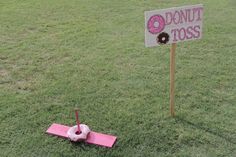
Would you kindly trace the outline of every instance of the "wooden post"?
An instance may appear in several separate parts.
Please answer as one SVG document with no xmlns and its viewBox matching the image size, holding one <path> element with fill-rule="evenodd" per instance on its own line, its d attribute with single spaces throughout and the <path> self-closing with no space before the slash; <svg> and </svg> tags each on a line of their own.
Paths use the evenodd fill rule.
<svg viewBox="0 0 236 157">
<path fill-rule="evenodd" d="M 175 57 L 176 43 L 172 43 L 171 47 L 170 56 L 170 112 L 172 117 L 176 116 L 175 115 L 174 106 L 174 100 L 175 94 L 174 95 L 175 84 L 174 86 L 175 80 Z"/>
<path fill-rule="evenodd" d="M 78 116 L 79 109 L 75 109 L 76 122 L 77 124 L 78 129 L 77 134 L 80 134 L 81 132 L 80 127 L 79 114 Z"/>
</svg>

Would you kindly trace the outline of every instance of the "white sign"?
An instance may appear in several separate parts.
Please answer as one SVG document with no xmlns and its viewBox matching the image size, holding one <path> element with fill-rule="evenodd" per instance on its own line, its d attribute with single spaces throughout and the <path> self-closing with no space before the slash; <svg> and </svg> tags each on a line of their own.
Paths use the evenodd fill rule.
<svg viewBox="0 0 236 157">
<path fill-rule="evenodd" d="M 199 5 L 195 5 L 179 7 L 150 11 L 146 11 L 145 14 L 145 45 L 148 47 L 160 45 L 164 44 L 168 44 L 180 42 L 185 41 L 200 39 L 202 36 L 202 32 L 203 10 L 203 5 L 201 4 L 197 4 Z"/>
</svg>

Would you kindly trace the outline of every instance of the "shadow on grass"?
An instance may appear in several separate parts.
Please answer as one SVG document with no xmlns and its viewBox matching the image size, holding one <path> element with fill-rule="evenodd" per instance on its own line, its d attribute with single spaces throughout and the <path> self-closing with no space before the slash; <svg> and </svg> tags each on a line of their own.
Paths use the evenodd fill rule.
<svg viewBox="0 0 236 157">
<path fill-rule="evenodd" d="M 231 132 L 217 128 L 217 130 L 212 128 L 210 128 L 206 126 L 204 126 L 201 124 L 194 123 L 187 120 L 181 117 L 177 116 L 175 118 L 176 122 L 177 122 L 187 125 L 191 126 L 193 128 L 201 130 L 205 132 L 221 138 L 228 142 L 232 144 L 236 144 L 236 139 L 233 138 L 228 135 L 231 135 L 232 133 L 233 132 Z M 232 134 L 236 134 L 236 133 L 234 133 Z"/>
</svg>

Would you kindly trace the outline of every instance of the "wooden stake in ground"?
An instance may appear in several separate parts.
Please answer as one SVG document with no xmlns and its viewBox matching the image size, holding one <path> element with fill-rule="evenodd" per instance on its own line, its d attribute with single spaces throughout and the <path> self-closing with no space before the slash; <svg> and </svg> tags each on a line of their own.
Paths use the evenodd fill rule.
<svg viewBox="0 0 236 157">
<path fill-rule="evenodd" d="M 174 100 L 175 94 L 174 89 L 175 91 L 175 84 L 174 86 L 175 80 L 175 57 L 176 43 L 172 43 L 171 47 L 170 56 L 170 112 L 172 117 L 175 116 L 174 105 Z"/>
<path fill-rule="evenodd" d="M 80 134 L 81 133 L 80 126 L 79 116 L 78 115 L 79 109 L 75 109 L 76 122 L 77 124 L 78 129 L 77 133 Z"/>
</svg>

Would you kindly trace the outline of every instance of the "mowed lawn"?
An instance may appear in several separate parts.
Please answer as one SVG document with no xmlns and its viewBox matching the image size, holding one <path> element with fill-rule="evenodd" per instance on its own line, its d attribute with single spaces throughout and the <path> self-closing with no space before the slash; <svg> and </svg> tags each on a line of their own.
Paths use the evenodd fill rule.
<svg viewBox="0 0 236 157">
<path fill-rule="evenodd" d="M 236 0 L 180 0 L 176 1 L 154 0 L 145 1 L 137 0 L 14 0 L 0 0 L 0 156 L 21 157 L 44 156 L 118 157 L 169 157 L 173 156 L 186 157 L 236 157 L 236 152 Z M 204 31 L 202 40 L 181 43 L 177 44 L 176 61 L 176 118 L 171 118 L 169 111 L 169 57 L 170 45 L 150 48 L 144 48 L 144 11 L 199 3 L 203 3 L 204 7 Z M 116 135 L 118 140 L 112 149 L 79 143 L 72 143 L 68 140 L 62 139 L 45 134 L 46 129 L 53 123 L 72 125 L 76 124 L 73 111 L 76 106 L 80 108 L 80 119 L 94 131 Z"/>
</svg>

